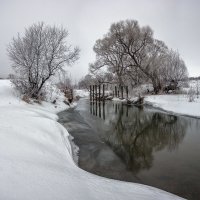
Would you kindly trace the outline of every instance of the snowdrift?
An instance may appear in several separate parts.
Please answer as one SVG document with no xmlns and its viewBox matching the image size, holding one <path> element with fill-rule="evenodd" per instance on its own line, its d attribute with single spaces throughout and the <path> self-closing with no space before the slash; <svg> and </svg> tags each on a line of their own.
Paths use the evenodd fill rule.
<svg viewBox="0 0 200 200">
<path fill-rule="evenodd" d="M 161 109 L 174 114 L 178 114 L 182 115 L 195 117 L 200 118 L 200 99 L 195 99 L 195 101 L 193 102 L 189 102 L 187 95 L 178 95 L 172 94 L 174 95 L 157 95 L 145 96 L 145 103 Z"/>
</svg>

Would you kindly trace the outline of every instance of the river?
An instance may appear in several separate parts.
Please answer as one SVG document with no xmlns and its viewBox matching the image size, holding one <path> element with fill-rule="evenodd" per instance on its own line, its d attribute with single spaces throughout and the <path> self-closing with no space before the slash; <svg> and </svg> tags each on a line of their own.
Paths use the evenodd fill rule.
<svg viewBox="0 0 200 200">
<path fill-rule="evenodd" d="M 139 108 L 134 106 L 127 106 L 117 102 L 109 101 L 105 103 L 90 103 L 88 99 L 80 99 L 77 107 L 63 112 L 59 113 L 59 122 L 63 124 L 74 138 L 75 144 L 80 148 L 78 165 L 81 168 L 92 173 L 105 177 L 124 181 L 135 182 L 156 187 L 188 199 L 195 200 L 200 199 L 200 119 L 181 116 L 171 115 L 150 107 Z"/>
</svg>

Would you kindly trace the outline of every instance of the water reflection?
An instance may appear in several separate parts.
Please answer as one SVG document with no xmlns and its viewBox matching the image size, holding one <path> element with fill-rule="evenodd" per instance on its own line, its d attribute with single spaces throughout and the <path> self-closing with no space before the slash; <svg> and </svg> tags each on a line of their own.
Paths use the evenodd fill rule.
<svg viewBox="0 0 200 200">
<path fill-rule="evenodd" d="M 170 151 L 176 150 L 186 134 L 185 130 L 188 125 L 186 120 L 181 119 L 175 116 L 165 114 L 156 112 L 144 112 L 142 108 L 140 109 L 133 107 L 129 107 L 116 103 L 111 106 L 110 105 L 105 108 L 105 104 L 102 103 L 96 104 L 91 103 L 91 113 L 92 113 L 101 118 L 105 120 L 107 114 L 108 115 L 107 120 L 110 127 L 108 132 L 107 130 L 101 137 L 126 164 L 127 168 L 135 174 L 144 169 L 150 169 L 153 163 L 153 158 L 154 152 L 162 150 L 166 148 Z"/>
<path fill-rule="evenodd" d="M 90 113 L 101 118 L 105 120 L 105 104 L 104 100 L 102 103 L 102 101 L 98 102 L 97 101 L 95 102 L 90 102 Z"/>
</svg>

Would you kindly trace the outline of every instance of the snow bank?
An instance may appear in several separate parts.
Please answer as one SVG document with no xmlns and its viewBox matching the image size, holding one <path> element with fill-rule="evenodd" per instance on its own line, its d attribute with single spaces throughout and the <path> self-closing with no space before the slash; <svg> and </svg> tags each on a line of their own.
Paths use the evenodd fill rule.
<svg viewBox="0 0 200 200">
<path fill-rule="evenodd" d="M 120 102 L 126 102 L 127 100 L 126 99 L 122 99 L 115 97 L 111 99 L 113 100 L 111 101 Z"/>
<path fill-rule="evenodd" d="M 9 81 L 1 80 L 0 83 L 0 169 L 0 199 L 7 200 L 63 200 L 115 200 L 156 200 L 181 199 L 181 198 L 158 189 L 138 184 L 122 182 L 103 178 L 86 172 L 82 170 L 75 165 L 71 156 L 72 152 L 69 140 L 69 135 L 63 126 L 56 122 L 58 116 L 54 114 L 62 109 L 68 108 L 62 102 L 57 101 L 56 105 L 45 103 L 41 105 L 29 105 L 17 98 L 14 90 L 11 86 Z"/>
<path fill-rule="evenodd" d="M 74 89 L 74 96 L 85 97 L 89 96 L 89 91 L 85 90 L 80 90 L 76 89 L 75 91 Z"/>
<path fill-rule="evenodd" d="M 146 103 L 162 109 L 166 111 L 183 115 L 198 117 L 200 117 L 200 99 L 195 99 L 195 102 L 189 102 L 187 95 L 150 95 L 152 96 L 147 96 L 145 97 L 145 101 Z"/>
</svg>

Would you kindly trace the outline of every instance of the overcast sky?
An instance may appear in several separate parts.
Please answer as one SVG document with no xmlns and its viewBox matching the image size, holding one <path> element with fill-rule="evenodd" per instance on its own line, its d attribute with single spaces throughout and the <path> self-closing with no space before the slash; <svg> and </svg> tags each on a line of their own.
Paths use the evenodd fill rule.
<svg viewBox="0 0 200 200">
<path fill-rule="evenodd" d="M 50 24 L 63 25 L 69 31 L 71 43 L 79 46 L 81 50 L 80 59 L 70 70 L 73 79 L 77 80 L 88 72 L 88 63 L 94 61 L 95 55 L 93 52 L 93 46 L 96 40 L 102 37 L 108 30 L 111 24 L 120 20 L 131 19 L 138 20 L 141 26 L 148 25 L 154 30 L 154 37 L 165 42 L 169 47 L 179 51 L 188 68 L 190 76 L 200 76 L 200 0 L 0 0 L 0 76 L 6 76 L 10 71 L 10 65 L 6 50 L 7 45 L 11 41 L 12 37 L 24 32 L 24 28 L 36 22 L 41 21 Z"/>
</svg>

